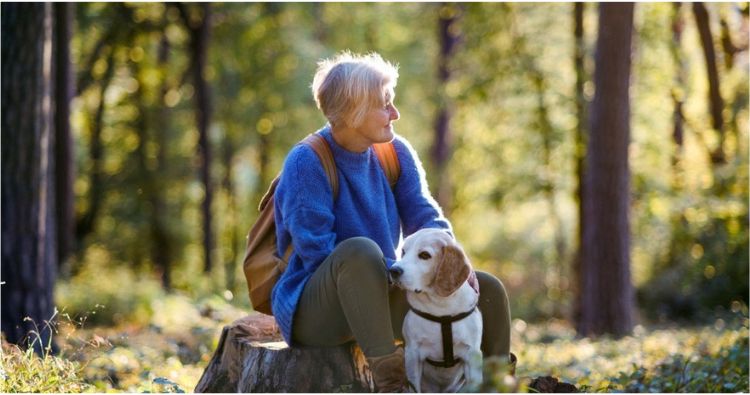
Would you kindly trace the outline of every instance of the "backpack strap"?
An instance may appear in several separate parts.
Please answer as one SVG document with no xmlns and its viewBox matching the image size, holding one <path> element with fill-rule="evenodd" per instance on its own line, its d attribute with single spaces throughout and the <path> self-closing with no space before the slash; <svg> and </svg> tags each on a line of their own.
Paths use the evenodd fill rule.
<svg viewBox="0 0 750 395">
<path fill-rule="evenodd" d="M 314 133 L 307 136 L 301 143 L 308 145 L 315 151 L 320 160 L 333 191 L 333 198 L 337 199 L 339 186 L 336 167 L 330 146 L 323 136 L 318 133 Z M 400 165 L 396 151 L 392 142 L 372 145 L 373 149 L 388 180 L 391 187 L 393 189 L 400 176 Z"/>
<path fill-rule="evenodd" d="M 334 201 L 337 197 L 339 188 L 335 162 L 334 161 L 332 152 L 328 143 L 323 136 L 317 133 L 314 133 L 307 136 L 301 143 L 308 145 L 313 149 L 319 158 L 332 188 Z"/>
<path fill-rule="evenodd" d="M 392 142 L 376 144 L 372 146 L 380 162 L 382 168 L 387 178 L 392 189 L 394 188 L 400 176 L 400 165 L 395 148 Z"/>
</svg>

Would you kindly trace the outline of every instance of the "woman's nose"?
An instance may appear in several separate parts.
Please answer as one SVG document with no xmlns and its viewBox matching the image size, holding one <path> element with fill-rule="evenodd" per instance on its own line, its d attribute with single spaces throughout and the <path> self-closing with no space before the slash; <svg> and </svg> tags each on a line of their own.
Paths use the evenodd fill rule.
<svg viewBox="0 0 750 395">
<path fill-rule="evenodd" d="M 396 105 L 391 105 L 389 113 L 390 120 L 397 120 L 400 118 L 400 114 L 398 110 L 395 106 Z"/>
</svg>

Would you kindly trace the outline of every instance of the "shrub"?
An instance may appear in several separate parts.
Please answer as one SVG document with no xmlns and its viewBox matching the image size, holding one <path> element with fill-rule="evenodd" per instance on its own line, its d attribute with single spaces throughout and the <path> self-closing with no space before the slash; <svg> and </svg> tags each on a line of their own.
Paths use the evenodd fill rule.
<svg viewBox="0 0 750 395">
<path fill-rule="evenodd" d="M 110 262 L 109 254 L 101 248 L 92 245 L 87 251 L 81 270 L 69 281 L 59 282 L 56 287 L 56 303 L 62 311 L 66 312 L 81 324 L 84 322 L 97 325 L 111 325 L 125 322 L 134 323 L 147 323 L 153 315 L 151 302 L 164 297 L 164 292 L 157 280 L 149 277 L 136 275 L 130 267 L 114 265 Z"/>
</svg>

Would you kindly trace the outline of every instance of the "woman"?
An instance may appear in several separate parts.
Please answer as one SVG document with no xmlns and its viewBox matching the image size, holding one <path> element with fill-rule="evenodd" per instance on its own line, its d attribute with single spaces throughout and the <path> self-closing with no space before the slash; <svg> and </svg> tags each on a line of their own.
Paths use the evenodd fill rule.
<svg viewBox="0 0 750 395">
<path fill-rule="evenodd" d="M 289 345 L 332 346 L 356 340 L 367 358 L 376 385 L 381 392 L 407 391 L 403 349 L 395 346 L 394 340 L 401 337 L 401 326 L 408 308 L 404 292 L 388 284 L 387 270 L 395 261 L 399 240 L 423 228 L 440 228 L 451 231 L 451 226 L 427 188 L 424 171 L 415 151 L 404 138 L 394 133 L 393 124 L 400 116 L 393 102 L 398 74 L 396 67 L 376 54 L 362 56 L 343 53 L 320 63 L 311 88 L 318 107 L 329 121 L 319 132 L 327 141 L 333 154 L 339 180 L 338 195 L 334 198 L 332 189 L 320 161 L 312 148 L 304 144 L 297 144 L 287 156 L 275 195 L 275 216 L 279 257 L 292 242 L 294 249 L 286 269 L 272 292 L 273 313 L 285 339 Z M 505 289 L 498 279 L 478 271 L 477 276 L 481 293 L 479 306 L 485 321 L 482 348 L 485 356 L 510 357 L 510 313 Z M 375 144 L 393 141 L 402 172 L 394 187 L 390 186 L 371 147 Z"/>
</svg>

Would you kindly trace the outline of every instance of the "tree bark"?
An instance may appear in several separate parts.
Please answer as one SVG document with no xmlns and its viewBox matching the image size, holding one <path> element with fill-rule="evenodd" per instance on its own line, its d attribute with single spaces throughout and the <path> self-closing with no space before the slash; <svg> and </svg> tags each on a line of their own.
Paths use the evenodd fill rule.
<svg viewBox="0 0 750 395">
<path fill-rule="evenodd" d="M 73 97 L 74 89 L 72 85 L 73 73 L 69 47 L 71 38 L 74 4 L 64 3 L 54 3 L 55 21 L 55 142 L 56 186 L 55 197 L 57 205 L 56 213 L 58 229 L 57 236 L 57 260 L 59 265 L 63 266 L 71 251 L 74 234 L 74 198 L 73 185 L 75 178 L 75 172 L 73 147 L 70 124 L 70 103 Z"/>
<path fill-rule="evenodd" d="M 724 55 L 725 66 L 726 70 L 731 70 L 734 65 L 734 57 L 736 53 L 740 52 L 740 48 L 736 47 L 733 41 L 729 26 L 724 16 L 720 17 L 721 38 L 721 42 L 722 48 Z"/>
<path fill-rule="evenodd" d="M 195 87 L 195 104 L 196 123 L 199 135 L 198 144 L 198 155 L 200 170 L 200 179 L 204 186 L 204 198 L 202 203 L 203 223 L 204 273 L 212 272 L 213 266 L 212 252 L 213 246 L 212 213 L 211 209 L 213 198 L 213 189 L 211 181 L 211 153 L 208 135 L 208 130 L 211 113 L 211 107 L 209 87 L 204 74 L 207 60 L 207 53 L 211 21 L 210 3 L 199 3 L 201 17 L 199 21 L 193 21 L 186 4 L 180 2 L 177 6 L 190 36 L 190 66 Z"/>
<path fill-rule="evenodd" d="M 225 265 L 225 277 L 226 289 L 234 293 L 236 292 L 235 286 L 237 261 L 238 257 L 238 247 L 240 244 L 240 237 L 237 228 L 237 222 L 235 219 L 237 215 L 236 201 L 234 191 L 234 182 L 232 174 L 232 163 L 234 155 L 234 146 L 232 140 L 228 134 L 224 136 L 222 154 L 225 172 L 222 184 L 228 203 L 228 217 L 227 215 L 228 222 L 225 228 L 225 232 L 229 233 L 228 237 L 230 241 L 226 256 L 224 257 Z"/>
<path fill-rule="evenodd" d="M 155 190 L 151 197 L 151 202 L 154 212 L 151 223 L 151 231 L 153 243 L 152 252 L 152 258 L 156 267 L 160 270 L 161 281 L 164 289 L 171 289 L 171 268 L 174 247 L 172 236 L 169 230 L 167 206 L 164 195 Z M 167 166 L 168 122 L 170 110 L 164 102 L 164 98 L 168 91 L 167 77 L 163 77 L 159 94 L 159 103 L 154 125 L 154 138 L 157 146 L 156 165 L 156 175 L 162 175 L 167 174 Z M 166 76 L 168 66 L 169 44 L 166 33 L 162 33 L 157 55 L 158 66 L 163 71 L 162 75 Z"/>
<path fill-rule="evenodd" d="M 722 113 L 724 105 L 720 90 L 720 84 L 715 52 L 711 30 L 708 11 L 702 2 L 693 2 L 693 10 L 699 34 L 701 45 L 706 63 L 706 68 L 709 85 L 709 103 L 713 129 L 718 133 L 718 141 L 715 149 L 710 154 L 712 164 L 717 165 L 726 163 L 723 147 L 724 140 L 723 119 Z"/>
<path fill-rule="evenodd" d="M 585 8 L 585 3 L 577 2 L 574 5 L 574 40 L 575 44 L 574 55 L 574 66 L 576 75 L 575 88 L 575 108 L 576 112 L 575 145 L 575 156 L 576 186 L 574 199 L 578 200 L 578 231 L 576 237 L 576 249 L 572 264 L 571 272 L 574 277 L 573 290 L 575 297 L 571 321 L 576 322 L 580 319 L 580 314 L 582 301 L 580 299 L 581 294 L 580 289 L 582 283 L 581 254 L 584 224 L 585 178 L 585 165 L 587 138 L 587 102 L 585 97 L 584 88 L 586 79 L 584 29 L 583 21 Z"/>
<path fill-rule="evenodd" d="M 438 84 L 440 92 L 437 113 L 435 121 L 435 138 L 431 154 L 432 158 L 434 187 L 436 199 L 447 215 L 450 213 L 452 204 L 452 187 L 447 169 L 452 150 L 452 137 L 450 127 L 450 120 L 453 113 L 445 89 L 451 78 L 450 64 L 461 38 L 457 28 L 457 24 L 462 12 L 461 6 L 454 4 L 438 4 L 439 9 L 438 34 L 440 45 L 440 50 L 438 60 Z"/>
<path fill-rule="evenodd" d="M 592 104 L 585 180 L 587 191 L 584 204 L 585 216 L 584 234 L 582 247 L 582 303 L 581 316 L 577 326 L 578 333 L 584 335 L 605 334 L 624 335 L 631 331 L 633 323 L 633 292 L 630 275 L 629 196 L 630 192 L 628 155 L 630 110 L 629 92 L 634 4 L 630 3 L 601 3 L 599 7 L 599 31 L 596 52 L 594 81 L 597 90 Z"/>
<path fill-rule="evenodd" d="M 53 68 L 53 7 L 51 3 L 3 3 L 1 7 L 2 45 L 2 171 L 2 300 L 2 331 L 9 342 L 19 344 L 32 343 L 36 352 L 42 354 L 48 346 L 53 347 L 51 327 L 47 324 L 54 317 L 53 290 L 57 266 L 57 237 L 54 176 L 55 166 L 52 98 Z"/>
<path fill-rule="evenodd" d="M 259 313 L 241 319 L 224 328 L 216 350 L 195 389 L 195 393 L 216 392 L 230 393 L 235 392 L 306 392 L 310 393 L 329 392 L 372 392 L 374 385 L 363 354 L 353 343 L 335 347 L 319 347 L 289 348 L 281 339 L 273 318 Z"/>
<path fill-rule="evenodd" d="M 673 111 L 673 129 L 672 138 L 674 145 L 674 149 L 671 162 L 672 164 L 672 183 L 675 190 L 681 189 L 682 181 L 679 166 L 682 157 L 684 134 L 684 119 L 683 110 L 685 95 L 687 74 L 685 66 L 685 57 L 682 48 L 682 34 L 684 27 L 684 23 L 681 13 L 682 3 L 673 3 L 672 30 L 672 38 L 671 51 L 676 70 L 674 80 L 674 85 L 672 89 Z"/>
</svg>

